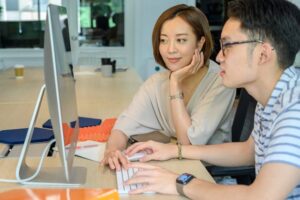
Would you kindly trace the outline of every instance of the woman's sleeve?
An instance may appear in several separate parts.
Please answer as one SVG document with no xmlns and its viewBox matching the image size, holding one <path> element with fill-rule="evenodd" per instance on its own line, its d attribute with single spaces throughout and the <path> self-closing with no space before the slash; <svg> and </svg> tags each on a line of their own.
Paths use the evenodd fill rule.
<svg viewBox="0 0 300 200">
<path fill-rule="evenodd" d="M 128 137 L 135 134 L 139 134 L 148 133 L 156 130 L 160 130 L 161 128 L 160 124 L 156 116 L 153 106 L 151 95 L 156 95 L 152 84 L 156 84 L 150 79 L 146 80 L 135 95 L 132 101 L 125 111 L 119 116 L 115 124 L 113 129 L 118 129 L 125 133 Z"/>
<path fill-rule="evenodd" d="M 191 116 L 192 124 L 188 129 L 188 137 L 192 144 L 207 144 L 208 142 L 213 143 L 219 143 L 224 142 L 225 139 L 229 137 L 231 126 L 232 120 L 229 119 L 235 97 L 235 90 L 233 89 L 226 88 L 221 84 L 221 80 L 219 78 L 216 83 L 207 93 L 202 100 L 197 101 L 197 105 L 194 106 L 191 112 Z M 210 141 L 213 135 L 215 141 Z M 218 131 L 218 135 L 214 135 Z"/>
</svg>

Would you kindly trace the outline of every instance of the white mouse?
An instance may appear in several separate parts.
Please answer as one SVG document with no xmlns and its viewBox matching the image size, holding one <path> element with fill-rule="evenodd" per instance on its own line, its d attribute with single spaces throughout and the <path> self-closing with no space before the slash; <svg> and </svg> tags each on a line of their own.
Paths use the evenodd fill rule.
<svg viewBox="0 0 300 200">
<path fill-rule="evenodd" d="M 138 160 L 146 155 L 146 152 L 142 151 L 141 151 L 139 152 L 138 152 L 134 154 L 131 156 L 126 156 L 129 161 L 138 161 Z"/>
</svg>

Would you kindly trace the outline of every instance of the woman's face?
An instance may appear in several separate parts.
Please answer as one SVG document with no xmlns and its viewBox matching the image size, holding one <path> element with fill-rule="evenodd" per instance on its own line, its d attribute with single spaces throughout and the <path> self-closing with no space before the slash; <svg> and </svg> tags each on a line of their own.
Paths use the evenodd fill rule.
<svg viewBox="0 0 300 200">
<path fill-rule="evenodd" d="M 196 48 L 198 48 L 200 42 L 198 42 L 191 26 L 186 22 L 179 17 L 176 17 L 172 19 L 165 22 L 164 23 L 161 30 L 160 38 L 159 51 L 167 67 L 171 71 L 175 71 L 190 64 Z"/>
</svg>

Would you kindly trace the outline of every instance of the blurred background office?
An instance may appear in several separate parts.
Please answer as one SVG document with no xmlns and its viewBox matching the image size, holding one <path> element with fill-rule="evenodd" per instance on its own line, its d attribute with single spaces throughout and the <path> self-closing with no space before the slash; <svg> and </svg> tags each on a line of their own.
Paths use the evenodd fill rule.
<svg viewBox="0 0 300 200">
<path fill-rule="evenodd" d="M 117 68 L 122 68 L 131 67 L 136 69 L 142 79 L 145 79 L 154 73 L 164 69 L 155 63 L 152 53 L 151 36 L 153 27 L 157 18 L 165 9 L 176 4 L 183 3 L 199 7 L 208 17 L 215 44 L 215 49 L 211 58 L 214 60 L 219 48 L 219 39 L 223 23 L 226 18 L 226 6 L 229 0 L 123 0 L 0 0 L 0 71 L 12 67 L 16 64 L 22 64 L 29 67 L 43 67 L 43 50 L 44 30 L 47 4 L 51 3 L 66 6 L 68 10 L 70 31 L 71 44 L 73 57 L 73 63 L 77 67 L 97 66 L 101 64 L 101 58 L 110 58 L 116 61 Z M 290 0 L 294 3 L 300 6 L 300 0 Z M 300 57 L 299 55 L 296 62 L 300 63 Z"/>
</svg>

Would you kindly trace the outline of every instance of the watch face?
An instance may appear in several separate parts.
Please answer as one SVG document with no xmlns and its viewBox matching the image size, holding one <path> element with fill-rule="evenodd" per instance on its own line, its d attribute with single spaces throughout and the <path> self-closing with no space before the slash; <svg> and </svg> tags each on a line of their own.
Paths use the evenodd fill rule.
<svg viewBox="0 0 300 200">
<path fill-rule="evenodd" d="M 184 185 L 190 182 L 194 177 L 193 175 L 186 173 L 182 174 L 176 179 L 176 182 Z"/>
</svg>

